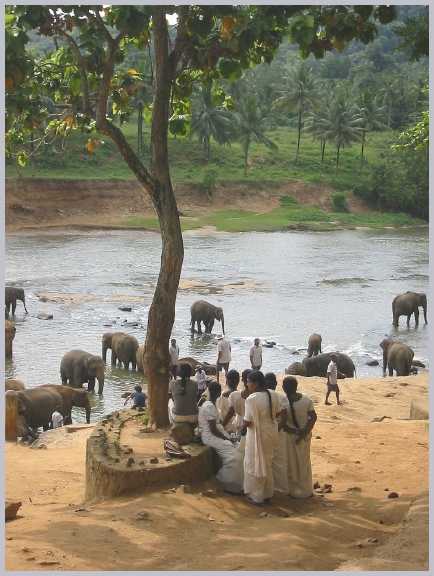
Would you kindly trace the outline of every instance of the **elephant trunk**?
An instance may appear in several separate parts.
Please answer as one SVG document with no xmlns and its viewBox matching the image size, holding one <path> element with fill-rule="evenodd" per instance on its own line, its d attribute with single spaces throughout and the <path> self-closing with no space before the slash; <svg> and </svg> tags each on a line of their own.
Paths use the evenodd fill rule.
<svg viewBox="0 0 434 576">
<path fill-rule="evenodd" d="M 86 408 L 86 423 L 89 424 L 90 422 L 91 408 L 92 407 L 88 406 Z"/>
<path fill-rule="evenodd" d="M 97 373 L 97 378 L 99 386 L 98 389 L 98 394 L 101 395 L 102 395 L 104 386 L 104 371 Z"/>
<path fill-rule="evenodd" d="M 25 301 L 25 297 L 23 294 L 22 300 L 26 314 L 28 314 L 28 310 L 27 310 Z"/>
<path fill-rule="evenodd" d="M 224 318 L 224 317 L 223 313 L 221 317 L 222 331 L 224 335 L 225 333 Z"/>
<path fill-rule="evenodd" d="M 424 317 L 425 324 L 427 324 L 427 303 L 426 296 L 422 304 L 423 307 Z"/>
<path fill-rule="evenodd" d="M 102 348 L 102 358 L 104 362 L 105 364 L 106 362 L 106 358 L 108 346 L 106 342 L 103 341 Z"/>
</svg>

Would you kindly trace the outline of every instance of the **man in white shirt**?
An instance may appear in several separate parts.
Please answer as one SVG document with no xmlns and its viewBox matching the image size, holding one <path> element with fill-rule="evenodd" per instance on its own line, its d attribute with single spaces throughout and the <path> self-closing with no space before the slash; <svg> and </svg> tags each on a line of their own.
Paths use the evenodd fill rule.
<svg viewBox="0 0 434 576">
<path fill-rule="evenodd" d="M 250 349 L 250 359 L 251 365 L 253 370 L 260 370 L 262 365 L 262 346 L 260 343 L 260 339 L 255 337 L 254 344 Z"/>
<path fill-rule="evenodd" d="M 225 372 L 225 376 L 227 376 L 231 359 L 231 346 L 228 340 L 222 335 L 217 336 L 218 344 L 217 370 L 217 381 L 219 384 L 219 373 L 223 368 Z"/>
<path fill-rule="evenodd" d="M 177 368 L 179 356 L 179 347 L 176 342 L 176 339 L 173 338 L 169 347 L 170 365 L 170 371 L 174 379 L 177 375 Z"/>
<path fill-rule="evenodd" d="M 332 404 L 328 400 L 329 396 L 331 392 L 336 392 L 337 404 L 340 405 L 339 392 L 340 394 L 339 388 L 337 382 L 338 377 L 337 360 L 337 356 L 333 353 L 330 358 L 331 359 L 327 369 L 327 392 L 325 402 L 326 406 Z"/>
<path fill-rule="evenodd" d="M 64 423 L 63 416 L 60 412 L 56 410 L 52 413 L 51 422 L 52 429 L 59 428 L 57 427 L 62 427 Z"/>
</svg>

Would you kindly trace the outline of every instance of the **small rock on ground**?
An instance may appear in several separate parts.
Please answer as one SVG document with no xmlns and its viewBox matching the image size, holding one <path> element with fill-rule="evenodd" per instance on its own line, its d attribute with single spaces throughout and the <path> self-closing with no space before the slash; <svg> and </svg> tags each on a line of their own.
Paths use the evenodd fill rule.
<svg viewBox="0 0 434 576">
<path fill-rule="evenodd" d="M 10 501 L 6 500 L 5 505 L 5 521 L 9 521 L 15 519 L 18 511 L 22 504 L 22 502 L 20 501 Z"/>
</svg>

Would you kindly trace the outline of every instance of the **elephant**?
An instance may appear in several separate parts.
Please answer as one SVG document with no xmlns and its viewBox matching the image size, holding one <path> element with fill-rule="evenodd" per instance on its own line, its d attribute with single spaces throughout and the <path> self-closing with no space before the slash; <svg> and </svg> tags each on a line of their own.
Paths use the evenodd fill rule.
<svg viewBox="0 0 434 576">
<path fill-rule="evenodd" d="M 5 357 L 8 359 L 12 358 L 12 343 L 15 337 L 16 331 L 15 324 L 9 320 L 5 320 Z"/>
<path fill-rule="evenodd" d="M 98 394 L 103 394 L 105 364 L 102 358 L 81 350 L 72 350 L 64 355 L 61 361 L 60 368 L 61 379 L 64 386 L 68 384 L 72 387 L 79 387 L 86 382 L 88 383 L 88 391 L 93 393 L 95 386 L 95 378 L 99 382 Z"/>
<path fill-rule="evenodd" d="M 35 430 L 42 426 L 44 430 L 48 430 L 51 421 L 52 413 L 56 410 L 62 413 L 63 405 L 62 395 L 58 392 L 41 386 L 34 388 L 16 392 L 18 404 L 17 412 L 19 416 L 23 417 L 28 427 Z"/>
<path fill-rule="evenodd" d="M 144 357 L 143 359 L 144 351 L 144 345 L 140 345 L 137 349 L 136 354 L 136 358 L 137 370 L 141 372 L 144 372 Z"/>
<path fill-rule="evenodd" d="M 194 333 L 195 329 L 195 325 L 197 322 L 197 331 L 200 335 L 202 333 L 201 326 L 201 322 L 203 322 L 205 327 L 205 333 L 210 334 L 214 325 L 214 321 L 217 320 L 221 322 L 223 335 L 225 333 L 223 308 L 217 307 L 203 300 L 200 300 L 193 303 L 191 307 L 191 332 Z"/>
<path fill-rule="evenodd" d="M 21 300 L 23 303 L 26 315 L 28 313 L 25 302 L 25 296 L 23 288 L 11 287 L 5 287 L 5 306 L 7 315 L 8 317 L 12 308 L 12 314 L 14 317 L 17 301 L 17 300 Z"/>
<path fill-rule="evenodd" d="M 139 347 L 139 343 L 135 337 L 122 332 L 116 332 L 114 333 L 105 333 L 102 338 L 102 357 L 105 364 L 106 360 L 107 350 L 111 348 L 111 363 L 114 367 L 118 360 L 120 365 L 123 364 L 125 369 L 129 369 L 130 362 L 132 365 L 132 369 L 136 371 L 137 359 L 137 351 Z"/>
<path fill-rule="evenodd" d="M 329 353 L 323 353 L 316 356 L 309 357 L 305 357 L 302 362 L 296 362 L 290 365 L 285 371 L 287 374 L 291 374 L 310 377 L 317 376 L 327 377 L 327 368 L 334 353 L 337 357 L 338 378 L 340 373 L 345 377 L 354 377 L 355 373 L 355 367 L 353 362 L 350 357 L 345 354 L 338 352 L 331 352 Z"/>
<path fill-rule="evenodd" d="M 198 365 L 202 366 L 204 370 L 206 375 L 216 375 L 217 371 L 216 365 L 210 364 L 206 362 L 201 362 L 191 357 L 186 357 L 178 359 L 178 367 L 182 364 L 189 364 L 194 372 Z"/>
<path fill-rule="evenodd" d="M 289 367 L 285 369 L 285 374 L 290 375 L 297 375 L 304 376 L 306 375 L 304 367 L 302 363 L 300 362 L 293 362 Z"/>
<path fill-rule="evenodd" d="M 423 308 L 425 324 L 427 324 L 427 299 L 426 294 L 407 291 L 406 293 L 396 296 L 392 302 L 393 320 L 393 325 L 397 328 L 399 324 L 399 317 L 403 315 L 407 316 L 407 327 L 409 327 L 411 315 L 414 314 L 415 322 L 415 326 L 418 327 L 419 321 L 419 307 Z"/>
<path fill-rule="evenodd" d="M 62 410 L 60 410 L 64 417 L 64 424 L 72 424 L 71 411 L 73 406 L 85 408 L 86 412 L 86 422 L 90 424 L 91 406 L 88 393 L 86 390 L 70 388 L 72 387 L 61 385 L 53 385 L 48 384 L 37 387 L 54 391 L 60 394 L 62 398 Z"/>
<path fill-rule="evenodd" d="M 322 353 L 322 348 L 321 350 L 322 342 L 322 338 L 320 334 L 312 333 L 314 334 L 311 334 L 308 340 L 308 345 L 307 356 L 310 357 L 314 355 L 317 355 Z"/>
<path fill-rule="evenodd" d="M 12 390 L 16 391 L 25 390 L 25 386 L 23 382 L 21 380 L 15 379 L 7 379 L 5 382 L 5 391 Z"/>
<path fill-rule="evenodd" d="M 386 338 L 379 344 L 383 351 L 383 376 L 386 376 L 386 367 L 388 370 L 389 376 L 393 376 L 393 371 L 395 371 L 397 376 L 409 376 L 412 369 L 412 363 L 414 355 L 414 352 L 408 345 L 390 338 Z"/>
</svg>

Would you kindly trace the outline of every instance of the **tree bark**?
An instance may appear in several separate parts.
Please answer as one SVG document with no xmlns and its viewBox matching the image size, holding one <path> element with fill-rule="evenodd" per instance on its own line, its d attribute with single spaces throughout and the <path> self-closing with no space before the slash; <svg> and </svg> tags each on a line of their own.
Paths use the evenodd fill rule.
<svg viewBox="0 0 434 576">
<path fill-rule="evenodd" d="M 336 172 L 338 169 L 339 163 L 340 149 L 341 145 L 339 143 L 337 146 L 336 164 Z"/>
<path fill-rule="evenodd" d="M 246 177 L 247 173 L 248 157 L 248 156 L 250 144 L 250 139 L 248 136 L 244 144 L 244 174 Z"/>
<path fill-rule="evenodd" d="M 326 143 L 326 142 L 325 138 L 322 143 L 322 147 L 321 160 L 321 164 L 323 163 L 324 159 Z"/>
<path fill-rule="evenodd" d="M 366 132 L 363 128 L 362 137 L 361 155 L 361 163 L 363 163 L 364 157 L 365 140 Z"/>
<path fill-rule="evenodd" d="M 168 130 L 169 108 L 173 68 L 169 60 L 168 47 L 168 29 L 164 7 L 153 7 L 155 69 L 155 80 L 156 86 L 153 107 L 151 138 L 152 174 L 156 184 L 156 189 L 152 197 L 159 218 L 162 242 L 161 268 L 152 303 L 149 312 L 144 357 L 147 369 L 150 412 L 150 422 L 157 427 L 163 427 L 169 425 L 168 414 L 169 354 L 168 347 L 175 316 L 175 306 L 184 253 L 183 241 L 177 206 L 170 178 L 168 151 Z"/>
<path fill-rule="evenodd" d="M 300 106 L 298 117 L 298 135 L 297 148 L 295 161 L 297 164 L 299 153 L 300 143 L 301 139 L 302 123 L 302 111 Z"/>
</svg>

